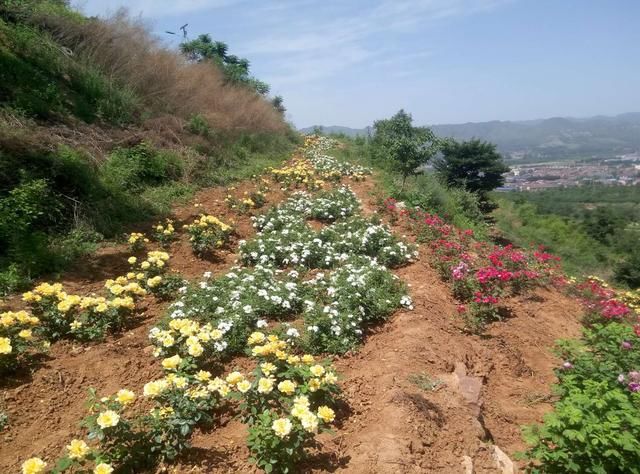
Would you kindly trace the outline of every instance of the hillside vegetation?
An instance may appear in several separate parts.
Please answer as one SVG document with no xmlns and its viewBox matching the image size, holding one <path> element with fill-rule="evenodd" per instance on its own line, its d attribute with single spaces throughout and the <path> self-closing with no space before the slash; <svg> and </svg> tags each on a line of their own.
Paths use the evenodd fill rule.
<svg viewBox="0 0 640 474">
<path fill-rule="evenodd" d="M 167 213 L 172 202 L 190 196 L 199 186 L 219 184 L 248 175 L 285 155 L 297 139 L 283 119 L 283 110 L 249 84 L 231 79 L 215 61 L 191 60 L 175 51 L 165 49 L 140 22 L 130 19 L 123 10 L 109 19 L 86 18 L 68 7 L 64 1 L 50 0 L 15 1 L 0 4 L 0 294 L 16 289 L 35 276 L 60 270 L 80 255 L 92 250 L 101 239 L 117 237 L 127 224 L 146 220 Z"/>
<path fill-rule="evenodd" d="M 573 274 L 592 273 L 608 278 L 613 278 L 620 284 L 634 289 L 640 286 L 640 275 L 638 271 L 640 259 L 640 189 L 636 186 L 617 186 L 589 185 L 581 187 L 530 192 L 499 193 L 496 197 L 500 204 L 494 215 L 498 228 L 508 238 L 521 245 L 534 241 L 544 243 L 554 252 L 563 257 L 565 268 Z"/>
</svg>

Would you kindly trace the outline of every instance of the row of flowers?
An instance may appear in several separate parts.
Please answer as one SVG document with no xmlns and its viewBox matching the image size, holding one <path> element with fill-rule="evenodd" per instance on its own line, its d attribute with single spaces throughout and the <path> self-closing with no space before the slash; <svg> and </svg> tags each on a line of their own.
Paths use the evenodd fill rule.
<svg viewBox="0 0 640 474">
<path fill-rule="evenodd" d="M 432 262 L 442 279 L 451 285 L 453 294 L 459 302 L 458 310 L 470 330 L 481 331 L 488 322 L 500 319 L 506 311 L 503 302 L 505 297 L 526 293 L 535 287 L 557 282 L 563 278 L 559 268 L 559 258 L 546 252 L 541 248 L 531 251 L 522 250 L 509 245 L 504 246 L 492 245 L 474 238 L 473 230 L 463 230 L 447 223 L 439 216 L 417 209 L 405 209 L 392 198 L 388 198 L 381 207 L 395 221 L 402 220 L 415 234 L 418 241 L 427 243 L 434 258 Z"/>
<path fill-rule="evenodd" d="M 273 247 L 265 261 L 260 245 L 249 241 L 241 246 L 241 261 L 250 266 L 238 266 L 215 279 L 208 271 L 198 283 L 179 282 L 178 299 L 170 305 L 165 317 L 148 334 L 166 375 L 143 385 L 141 398 L 126 388 L 104 398 L 91 393 L 88 416 L 82 422 L 87 437 L 70 441 L 62 458 L 50 466 L 40 458 L 27 459 L 23 465 L 24 474 L 67 471 L 106 474 L 113 472 L 134 472 L 148 468 L 161 460 L 172 460 L 189 445 L 189 437 L 197 425 L 213 422 L 216 415 L 226 411 L 237 414 L 248 427 L 247 443 L 254 463 L 267 472 L 292 472 L 313 445 L 317 434 L 329 428 L 336 416 L 335 405 L 339 394 L 337 373 L 329 361 L 317 360 L 310 352 L 344 352 L 360 342 L 367 324 L 384 319 L 401 306 L 412 307 L 404 285 L 383 265 L 383 261 L 398 266 L 418 256 L 414 248 L 395 238 L 386 226 L 357 217 L 359 202 L 346 187 L 321 192 L 316 196 L 300 193 L 254 220 L 261 234 L 270 233 Z M 135 255 L 130 258 L 131 273 L 108 282 L 108 293 L 128 297 L 135 281 L 143 291 L 151 291 L 163 283 L 166 258 L 154 254 L 140 262 Z M 305 246 L 315 240 L 332 250 L 318 257 L 319 264 L 296 265 L 292 251 L 296 231 L 305 235 Z M 220 372 L 225 356 L 244 352 L 253 358 L 255 370 Z M 320 173 L 307 158 L 314 184 L 305 187 L 313 190 L 317 179 L 336 181 L 335 168 L 326 158 L 317 158 L 324 168 Z M 318 157 L 334 142 L 319 138 L 310 140 L 301 154 Z M 201 217 L 191 225 L 228 232 L 221 221 Z M 359 180 L 365 171 L 340 165 L 338 173 Z M 176 231 L 171 221 L 155 229 L 170 242 Z M 327 263 L 327 256 L 344 265 L 326 275 L 309 269 L 334 267 Z M 135 253 L 143 251 L 146 237 L 137 233 L 130 242 Z M 305 220 L 316 219 L 333 224 L 315 233 Z M 302 314 L 302 320 L 290 321 Z"/>
</svg>

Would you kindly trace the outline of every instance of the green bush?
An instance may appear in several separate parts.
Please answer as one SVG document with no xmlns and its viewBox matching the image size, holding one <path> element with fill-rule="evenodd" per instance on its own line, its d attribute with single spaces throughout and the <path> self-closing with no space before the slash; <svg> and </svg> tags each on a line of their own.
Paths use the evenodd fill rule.
<svg viewBox="0 0 640 474">
<path fill-rule="evenodd" d="M 182 162 L 177 154 L 169 151 L 157 150 L 148 142 L 143 142 L 131 148 L 120 148 L 111 153 L 101 170 L 105 181 L 108 185 L 124 190 L 138 191 L 147 186 L 158 186 L 180 178 L 183 171 Z"/>
<path fill-rule="evenodd" d="M 546 473 L 589 473 L 600 474 L 623 473 L 640 473 L 640 417 L 637 412 L 640 407 L 640 393 L 628 393 L 627 388 L 617 387 L 613 388 L 605 381 L 586 380 L 583 387 L 574 387 L 556 405 L 554 411 L 544 416 L 544 424 L 525 427 L 525 439 L 534 446 L 527 452 L 528 456 L 542 464 L 532 468 L 531 472 Z"/>
</svg>

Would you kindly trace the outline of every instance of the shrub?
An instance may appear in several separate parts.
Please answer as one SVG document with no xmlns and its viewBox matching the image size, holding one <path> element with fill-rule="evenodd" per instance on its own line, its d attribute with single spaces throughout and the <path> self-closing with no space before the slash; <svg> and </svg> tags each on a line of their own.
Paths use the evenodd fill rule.
<svg viewBox="0 0 640 474">
<path fill-rule="evenodd" d="M 114 151 L 103 165 L 104 178 L 106 182 L 115 186 L 120 189 L 132 191 L 140 190 L 144 187 L 161 185 L 177 179 L 182 175 L 182 163 L 178 155 L 169 151 L 157 150 L 147 142 L 143 142 L 131 148 L 121 148 Z"/>
<path fill-rule="evenodd" d="M 572 387 L 568 392 L 556 405 L 554 411 L 545 416 L 543 425 L 526 427 L 525 438 L 533 447 L 527 452 L 528 456 L 542 463 L 540 467 L 532 466 L 532 472 L 559 473 L 595 473 L 602 474 L 616 472 L 640 473 L 640 418 L 637 413 L 640 406 L 640 393 L 629 394 L 624 388 L 613 388 L 605 381 L 586 380 L 583 387 Z"/>
</svg>

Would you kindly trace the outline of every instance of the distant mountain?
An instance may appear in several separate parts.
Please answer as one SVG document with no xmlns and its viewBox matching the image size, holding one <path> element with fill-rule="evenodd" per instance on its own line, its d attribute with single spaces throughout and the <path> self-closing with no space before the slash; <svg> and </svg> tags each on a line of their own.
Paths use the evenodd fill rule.
<svg viewBox="0 0 640 474">
<path fill-rule="evenodd" d="M 483 139 L 497 144 L 500 151 L 510 160 L 529 161 L 541 161 L 571 159 L 610 158 L 625 154 L 640 152 L 640 113 L 627 113 L 614 116 L 598 116 L 587 118 L 566 118 L 558 117 L 538 120 L 520 121 L 501 121 L 432 125 L 431 127 L 438 136 L 466 140 L 473 138 Z M 324 128 L 325 133 L 343 133 L 349 136 L 367 135 L 369 129 L 355 129 L 346 127 L 333 126 Z M 300 130 L 306 132 L 312 131 L 313 127 Z"/>
<path fill-rule="evenodd" d="M 362 136 L 366 136 L 371 128 L 372 127 L 368 127 L 363 129 L 357 129 L 341 126 L 325 126 L 317 125 L 300 129 L 299 131 L 306 134 L 313 133 L 316 128 L 322 129 L 322 133 L 331 134 L 343 134 L 350 137 Z"/>
</svg>

